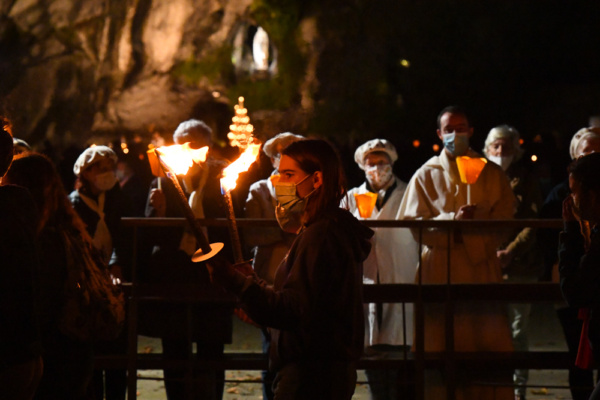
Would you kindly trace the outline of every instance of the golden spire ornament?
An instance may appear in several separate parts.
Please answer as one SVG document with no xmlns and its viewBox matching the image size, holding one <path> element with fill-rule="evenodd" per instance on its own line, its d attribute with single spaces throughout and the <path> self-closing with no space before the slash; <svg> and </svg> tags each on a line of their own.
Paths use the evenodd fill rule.
<svg viewBox="0 0 600 400">
<path fill-rule="evenodd" d="M 230 126 L 230 131 L 227 136 L 230 141 L 231 146 L 238 147 L 244 151 L 252 142 L 253 138 L 253 125 L 250 124 L 250 119 L 247 114 L 247 110 L 244 106 L 244 97 L 238 97 L 238 104 L 234 106 L 235 114 L 232 118 L 232 123 Z"/>
</svg>

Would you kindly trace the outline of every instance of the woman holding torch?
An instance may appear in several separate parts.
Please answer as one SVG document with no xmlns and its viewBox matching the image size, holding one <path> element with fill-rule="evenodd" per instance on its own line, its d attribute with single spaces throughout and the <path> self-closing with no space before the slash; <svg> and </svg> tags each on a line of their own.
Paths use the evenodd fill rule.
<svg viewBox="0 0 600 400">
<path fill-rule="evenodd" d="M 254 274 L 249 264 L 232 266 L 221 257 L 208 262 L 213 281 L 238 296 L 244 310 L 255 322 L 270 328 L 271 333 L 270 368 L 277 374 L 273 386 L 275 399 L 351 399 L 356 383 L 355 361 L 360 357 L 363 347 L 364 328 L 362 292 L 362 263 L 370 251 L 370 238 L 373 232 L 359 223 L 348 211 L 339 208 L 340 201 L 346 194 L 344 178 L 339 158 L 333 148 L 324 140 L 300 140 L 283 149 L 279 168 L 280 178 L 275 185 L 277 201 L 276 214 L 279 225 L 285 231 L 299 234 L 276 272 L 274 285 L 268 285 Z"/>
</svg>

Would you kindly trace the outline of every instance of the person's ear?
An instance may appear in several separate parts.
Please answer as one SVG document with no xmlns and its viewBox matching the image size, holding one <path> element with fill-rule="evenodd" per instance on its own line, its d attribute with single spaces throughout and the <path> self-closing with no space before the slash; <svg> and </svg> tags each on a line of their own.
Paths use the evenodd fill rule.
<svg viewBox="0 0 600 400">
<path fill-rule="evenodd" d="M 470 128 L 469 126 L 468 137 L 471 138 L 474 132 L 474 130 L 471 126 Z"/>
<path fill-rule="evenodd" d="M 437 132 L 436 130 L 438 138 L 443 142 L 443 138 L 442 133 L 440 129 L 437 129 Z"/>
<path fill-rule="evenodd" d="M 316 189 L 320 187 L 323 183 L 323 176 L 321 171 L 316 171 L 313 176 L 313 189 Z"/>
</svg>

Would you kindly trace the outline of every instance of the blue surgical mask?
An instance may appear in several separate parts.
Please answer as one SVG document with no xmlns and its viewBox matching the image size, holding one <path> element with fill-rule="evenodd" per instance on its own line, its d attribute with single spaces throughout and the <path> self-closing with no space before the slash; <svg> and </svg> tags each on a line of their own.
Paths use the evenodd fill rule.
<svg viewBox="0 0 600 400">
<path fill-rule="evenodd" d="M 276 218 L 282 230 L 291 233 L 298 233 L 302 227 L 302 216 L 304 213 L 307 199 L 315 190 L 311 192 L 303 198 L 300 198 L 297 193 L 297 186 L 312 175 L 308 175 L 298 183 L 284 182 L 277 182 L 275 185 L 275 192 L 277 201 L 276 210 Z"/>
<path fill-rule="evenodd" d="M 469 146 L 469 138 L 467 132 L 454 132 L 450 133 L 446 133 L 442 135 L 444 146 L 453 156 L 461 156 L 467 153 Z"/>
</svg>

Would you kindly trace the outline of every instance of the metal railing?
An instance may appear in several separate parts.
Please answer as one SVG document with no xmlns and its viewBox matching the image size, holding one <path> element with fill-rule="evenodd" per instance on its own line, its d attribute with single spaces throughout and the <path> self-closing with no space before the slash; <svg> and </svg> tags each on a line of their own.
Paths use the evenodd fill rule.
<svg viewBox="0 0 600 400">
<path fill-rule="evenodd" d="M 386 284 L 364 285 L 364 303 L 413 303 L 415 311 L 415 330 L 413 352 L 404 354 L 403 360 L 364 360 L 360 365 L 372 368 L 385 368 L 404 369 L 407 381 L 411 375 L 415 383 L 417 399 L 424 399 L 424 372 L 430 368 L 442 368 L 448 377 L 455 376 L 458 367 L 478 367 L 510 369 L 521 368 L 552 369 L 566 369 L 572 364 L 571 357 L 565 352 L 478 352 L 461 353 L 454 350 L 454 323 L 453 312 L 455 303 L 464 301 L 515 302 L 561 302 L 562 298 L 557 283 L 491 283 L 487 284 L 451 283 L 450 251 L 448 251 L 446 284 L 423 284 L 422 279 L 422 268 L 418 268 L 415 284 Z M 163 227 L 185 226 L 186 222 L 184 218 L 123 218 L 123 225 L 133 229 L 134 256 L 129 306 L 127 367 L 128 371 L 128 396 L 135 398 L 138 367 L 142 365 L 137 353 L 137 313 L 139 301 L 161 301 L 161 296 L 149 296 L 137 280 L 138 268 L 136 254 L 140 229 Z M 531 220 L 478 220 L 474 221 L 394 220 L 377 221 L 369 220 L 362 221 L 366 226 L 376 228 L 411 228 L 419 240 L 419 266 L 424 231 L 434 229 L 445 232 L 449 250 L 452 232 L 457 229 L 486 229 L 490 230 L 515 229 L 526 227 L 559 229 L 563 222 L 559 220 Z M 445 351 L 438 353 L 426 353 L 424 349 L 424 306 L 428 303 L 444 303 L 446 308 L 445 319 Z M 232 369 L 254 368 L 265 364 L 264 360 L 249 359 L 241 354 L 236 360 L 235 355 L 214 363 L 215 368 Z M 277 227 L 277 221 L 261 219 L 238 219 L 237 224 L 242 230 L 247 227 Z M 227 219 L 200 219 L 201 225 L 227 227 Z M 455 399 L 455 381 L 447 378 L 447 399 Z M 166 365 L 166 360 L 153 360 L 144 367 L 161 368 Z M 226 299 L 204 299 L 196 296 L 192 301 L 229 301 Z"/>
</svg>

